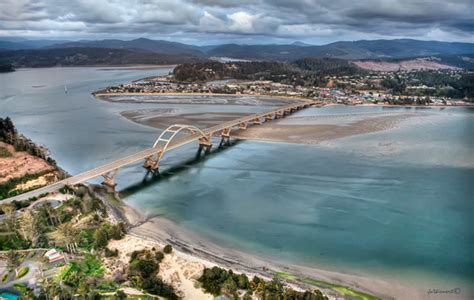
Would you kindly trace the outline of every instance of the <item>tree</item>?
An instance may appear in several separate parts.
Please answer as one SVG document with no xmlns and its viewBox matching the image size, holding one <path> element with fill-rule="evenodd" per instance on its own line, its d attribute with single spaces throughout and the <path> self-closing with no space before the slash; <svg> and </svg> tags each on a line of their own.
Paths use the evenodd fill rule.
<svg viewBox="0 0 474 300">
<path fill-rule="evenodd" d="M 122 239 L 123 235 L 122 226 L 119 224 L 115 225 L 113 225 L 109 228 L 108 233 L 108 237 L 111 239 L 118 240 Z"/>
<path fill-rule="evenodd" d="M 237 291 L 238 288 L 235 282 L 232 277 L 228 277 L 222 285 L 221 292 L 226 295 L 231 296 L 235 295 Z"/>
<path fill-rule="evenodd" d="M 15 233 L 17 232 L 17 227 L 16 210 L 15 206 L 12 204 L 4 204 L 0 206 L 5 215 L 4 219 L 4 223 L 6 227 L 7 231 L 9 231 Z"/>
<path fill-rule="evenodd" d="M 31 242 L 32 247 L 36 247 L 40 234 L 38 223 L 35 214 L 30 209 L 26 209 L 23 213 L 20 219 L 20 230 L 22 233 L 23 237 Z"/>
<path fill-rule="evenodd" d="M 69 251 L 73 253 L 76 252 L 77 248 L 77 241 L 79 237 L 79 233 L 77 229 L 73 227 L 74 226 L 70 223 L 63 223 L 65 224 L 61 224 L 58 228 L 58 232 L 60 235 L 66 247 Z"/>
<path fill-rule="evenodd" d="M 108 243 L 108 235 L 107 230 L 103 227 L 99 227 L 94 233 L 93 237 L 94 241 L 94 248 L 97 249 L 102 249 L 106 247 Z"/>
<path fill-rule="evenodd" d="M 19 275 L 18 274 L 18 272 L 17 268 L 20 264 L 20 259 L 19 255 L 16 251 L 12 250 L 9 250 L 7 254 L 7 268 L 10 270 L 14 270 L 15 272 L 15 276 Z"/>
</svg>

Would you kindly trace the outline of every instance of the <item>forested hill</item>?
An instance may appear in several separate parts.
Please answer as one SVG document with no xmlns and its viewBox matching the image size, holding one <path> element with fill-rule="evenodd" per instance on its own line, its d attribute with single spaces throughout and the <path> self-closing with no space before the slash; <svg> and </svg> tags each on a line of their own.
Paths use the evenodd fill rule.
<svg viewBox="0 0 474 300">
<path fill-rule="evenodd" d="M 226 79 L 265 80 L 272 80 L 278 82 L 287 82 L 292 79 L 304 76 L 305 78 L 309 75 L 320 77 L 330 75 L 352 75 L 365 72 L 364 71 L 348 61 L 339 59 L 317 58 L 306 58 L 290 63 L 265 61 L 251 62 L 238 62 L 222 63 L 213 61 L 197 63 L 191 63 L 178 65 L 174 70 L 173 74 L 177 81 L 192 82 L 201 82 Z"/>
<path fill-rule="evenodd" d="M 474 54 L 474 43 L 458 43 L 431 41 L 421 41 L 408 39 L 388 40 L 380 40 L 344 41 L 323 45 L 312 45 L 301 43 L 284 44 L 248 45 L 230 44 L 199 46 L 167 41 L 140 38 L 128 41 L 120 40 L 68 41 L 24 41 L 20 43 L 9 42 L 0 40 L 0 64 L 12 64 L 16 67 L 26 66 L 31 67 L 65 65 L 89 65 L 96 64 L 109 65 L 132 64 L 175 64 L 200 61 L 214 57 L 224 57 L 249 60 L 269 60 L 290 62 L 308 57 L 331 58 L 337 58 L 349 60 L 364 60 L 368 59 L 383 60 L 401 59 L 421 57 L 443 57 L 447 64 L 459 67 L 464 65 L 465 57 Z"/>
<path fill-rule="evenodd" d="M 319 58 L 309 57 L 311 58 L 305 58 L 294 61 L 293 65 L 303 70 L 306 70 L 314 72 L 320 75 L 355 75 L 364 72 L 358 67 L 354 64 L 346 60 L 341 59 Z"/>
<path fill-rule="evenodd" d="M 13 65 L 17 67 L 41 67 L 64 66 L 108 65 L 126 65 L 149 64 L 175 64 L 199 61 L 203 59 L 185 54 L 169 54 L 144 51 L 121 49 L 91 48 L 56 48 L 54 49 L 38 49 L 28 50 L 8 51 L 0 52 L 0 65 Z"/>
<path fill-rule="evenodd" d="M 219 80 L 232 78 L 237 79 L 248 79 L 252 80 L 263 79 L 276 79 L 275 77 L 289 76 L 299 72 L 296 68 L 289 64 L 278 62 L 267 62 L 263 61 L 257 62 L 244 62 L 222 63 L 214 61 L 210 61 L 206 62 L 183 64 L 179 65 L 174 69 L 173 73 L 177 81 L 196 82 L 202 82 L 214 80 Z"/>
</svg>

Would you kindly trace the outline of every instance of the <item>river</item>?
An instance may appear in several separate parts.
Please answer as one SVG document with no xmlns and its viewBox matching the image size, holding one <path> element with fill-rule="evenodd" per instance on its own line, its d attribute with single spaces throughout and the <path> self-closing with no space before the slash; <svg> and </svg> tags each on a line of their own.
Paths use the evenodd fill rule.
<svg viewBox="0 0 474 300">
<path fill-rule="evenodd" d="M 157 213 L 213 241 L 266 257 L 344 272 L 358 272 L 409 280 L 420 277 L 462 285 L 471 285 L 474 281 L 474 222 L 473 218 L 474 172 L 474 111 L 460 108 L 431 109 L 367 107 L 339 107 L 310 108 L 298 114 L 322 115 L 400 110 L 430 115 L 422 118 L 412 118 L 401 126 L 388 130 L 329 141 L 316 145 L 303 145 L 244 141 L 199 161 L 192 161 L 196 149 L 194 144 L 165 155 L 164 167 L 184 166 L 170 171 L 174 174 L 152 184 L 141 184 L 145 172 L 139 164 L 120 171 L 118 186 L 126 192 L 126 201 L 144 211 Z M 133 123 L 120 116 L 120 111 L 147 108 L 176 108 L 183 112 L 219 111 L 236 112 L 263 111 L 266 107 L 239 106 L 113 103 L 94 99 L 89 93 L 96 89 L 152 75 L 167 74 L 171 69 L 97 68 L 76 68 L 21 69 L 13 73 L 0 74 L 0 117 L 10 116 L 21 133 L 48 147 L 61 167 L 73 174 L 148 147 L 159 134 L 158 130 Z"/>
</svg>

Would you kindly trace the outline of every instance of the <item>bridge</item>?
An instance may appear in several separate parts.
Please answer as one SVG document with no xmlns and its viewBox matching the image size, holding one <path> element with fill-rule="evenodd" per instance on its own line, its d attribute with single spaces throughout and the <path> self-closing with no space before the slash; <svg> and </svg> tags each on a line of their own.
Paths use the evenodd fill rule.
<svg viewBox="0 0 474 300">
<path fill-rule="evenodd" d="M 149 170 L 156 173 L 159 169 L 161 159 L 165 153 L 194 141 L 199 141 L 199 151 L 203 150 L 210 151 L 212 144 L 212 136 L 221 136 L 220 144 L 228 144 L 230 139 L 232 129 L 245 130 L 250 125 L 257 125 L 277 119 L 282 118 L 294 112 L 312 105 L 309 101 L 305 101 L 280 107 L 274 110 L 250 115 L 216 125 L 202 130 L 194 126 L 177 124 L 169 127 L 162 132 L 155 142 L 152 147 L 124 157 L 54 183 L 19 195 L 2 200 L 0 200 L 0 204 L 10 203 L 13 201 L 21 201 L 56 191 L 66 186 L 73 186 L 77 184 L 83 183 L 100 176 L 104 178 L 103 184 L 110 189 L 114 189 L 116 185 L 116 178 L 120 168 L 133 164 L 139 161 L 144 161 L 144 167 Z M 183 135 L 179 133 L 187 133 L 189 134 Z"/>
</svg>

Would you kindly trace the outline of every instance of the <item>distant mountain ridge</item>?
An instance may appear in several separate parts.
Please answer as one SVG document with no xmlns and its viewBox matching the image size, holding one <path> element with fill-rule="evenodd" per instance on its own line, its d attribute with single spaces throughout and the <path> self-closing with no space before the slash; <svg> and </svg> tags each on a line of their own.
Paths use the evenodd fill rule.
<svg viewBox="0 0 474 300">
<path fill-rule="evenodd" d="M 76 48 L 80 47 L 95 48 L 126 49 L 131 50 L 141 50 L 158 53 L 169 54 L 186 54 L 198 56 L 204 56 L 204 53 L 199 50 L 199 47 L 180 43 L 161 40 L 152 40 L 144 38 L 140 38 L 128 41 L 111 39 L 92 41 L 84 41 L 61 43 L 50 45 L 46 48 Z"/>
<path fill-rule="evenodd" d="M 445 61 L 455 63 L 457 67 L 464 63 L 460 58 L 449 59 L 450 56 L 470 55 L 474 54 L 474 43 L 466 43 L 412 40 L 413 39 L 344 41 L 318 46 L 297 42 L 290 44 L 247 45 L 229 44 L 206 46 L 198 46 L 161 40 L 154 40 L 143 38 L 125 41 L 116 39 L 69 41 L 63 42 L 44 40 L 31 41 L 27 40 L 0 40 L 0 51 L 24 51 L 16 54 L 9 53 L 9 59 L 5 60 L 4 53 L 0 57 L 0 62 L 4 62 L 19 65 L 18 57 L 24 62 L 32 60 L 25 59 L 25 55 L 39 55 L 44 58 L 49 56 L 43 51 L 54 50 L 56 54 L 62 53 L 72 55 L 71 48 L 80 53 L 81 49 L 87 49 L 88 56 L 93 56 L 93 49 L 111 49 L 129 51 L 119 54 L 126 57 L 132 57 L 131 53 L 141 53 L 148 59 L 142 59 L 147 62 L 150 57 L 155 57 L 157 62 L 159 55 L 166 57 L 165 61 L 171 61 L 179 63 L 179 58 L 188 61 L 196 61 L 213 57 L 224 57 L 249 60 L 262 60 L 293 61 L 307 57 L 336 58 L 350 60 L 385 59 L 389 60 L 432 56 L 443 57 Z M 102 56 L 101 60 L 106 62 L 107 52 L 97 50 Z M 135 55 L 132 61 L 138 60 Z M 117 62 L 116 56 L 113 63 Z M 470 62 L 466 65 L 471 66 Z"/>
<path fill-rule="evenodd" d="M 292 60 L 307 57 L 326 57 L 348 59 L 352 60 L 358 59 L 400 58 L 416 57 L 434 55 L 446 55 L 469 54 L 474 53 L 474 43 L 454 43 L 431 41 L 423 41 L 403 39 L 401 40 L 384 40 L 344 42 L 337 42 L 320 46 L 282 45 L 240 45 L 232 44 L 222 45 L 209 51 L 207 55 L 218 56 L 225 55 L 229 57 L 245 59 L 259 59 Z"/>
<path fill-rule="evenodd" d="M 140 51 L 142 52 L 133 51 L 126 49 L 119 49 L 84 47 L 75 48 L 72 47 L 68 48 L 36 49 L 0 52 L 0 64 L 11 65 L 18 67 L 43 67 L 66 66 L 115 65 L 159 65 L 176 64 L 199 61 L 201 59 L 188 55 L 168 54 Z"/>
</svg>

